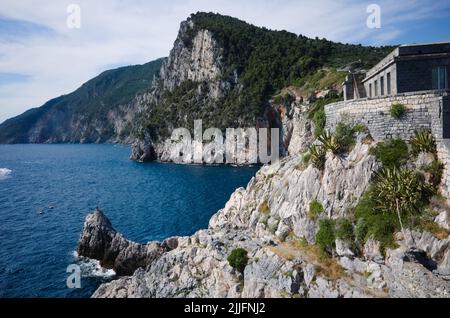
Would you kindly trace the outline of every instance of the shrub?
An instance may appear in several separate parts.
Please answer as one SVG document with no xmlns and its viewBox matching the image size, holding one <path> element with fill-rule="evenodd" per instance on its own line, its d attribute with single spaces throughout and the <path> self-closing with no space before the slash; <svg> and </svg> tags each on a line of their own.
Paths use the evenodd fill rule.
<svg viewBox="0 0 450 318">
<path fill-rule="evenodd" d="M 336 137 L 332 134 L 328 132 L 323 132 L 318 138 L 318 139 L 321 143 L 323 147 L 326 151 L 330 151 L 334 154 L 338 154 L 340 150 L 340 146 Z"/>
<path fill-rule="evenodd" d="M 335 236 L 334 221 L 329 219 L 324 219 L 326 220 L 321 220 L 319 223 L 319 229 L 316 235 L 316 242 L 317 244 L 323 252 L 326 252 L 331 253 L 332 251 L 335 246 Z"/>
<path fill-rule="evenodd" d="M 364 242 L 366 241 L 368 231 L 368 227 L 366 222 L 363 218 L 359 218 L 357 222 L 355 228 L 355 237 L 357 241 Z"/>
<path fill-rule="evenodd" d="M 374 147 L 370 149 L 370 154 L 374 155 L 383 165 L 385 167 L 390 168 L 395 167 L 399 167 L 405 164 L 409 157 L 408 147 L 406 143 L 401 139 L 395 139 L 387 141 L 380 142 Z"/>
<path fill-rule="evenodd" d="M 319 215 L 323 212 L 324 212 L 324 209 L 321 203 L 316 200 L 312 200 L 309 205 L 308 218 L 312 220 L 316 220 Z"/>
<path fill-rule="evenodd" d="M 282 104 L 283 102 L 283 96 L 281 95 L 277 95 L 276 97 L 275 95 L 273 102 L 276 104 Z"/>
<path fill-rule="evenodd" d="M 425 181 L 422 175 L 412 170 L 393 168 L 384 168 L 376 177 L 374 183 L 361 199 L 355 209 L 355 215 L 358 220 L 355 230 L 355 234 L 358 241 L 365 241 L 368 237 L 372 236 L 382 244 L 382 248 L 393 246 L 394 242 L 393 237 L 393 233 L 400 229 L 403 231 L 403 223 L 414 220 L 429 202 L 431 197 L 436 190 L 433 186 Z"/>
<path fill-rule="evenodd" d="M 410 142 L 413 155 L 417 155 L 421 152 L 427 152 L 435 154 L 436 152 L 436 142 L 434 137 L 430 131 L 425 129 L 421 130 L 415 131 L 414 136 L 411 138 Z"/>
<path fill-rule="evenodd" d="M 412 170 L 392 168 L 394 169 L 385 169 L 378 175 L 375 183 L 372 189 L 372 193 L 373 199 L 376 205 L 382 208 L 382 210 L 393 215 L 397 215 L 400 227 L 405 237 L 406 237 L 403 225 L 405 218 L 410 218 L 419 212 L 424 206 L 428 204 L 431 197 L 434 191 L 433 187 L 428 183 L 426 183 L 422 175 Z"/>
<path fill-rule="evenodd" d="M 324 168 L 325 163 L 326 159 L 326 150 L 321 146 L 316 145 L 312 145 L 309 147 L 310 159 L 311 161 L 316 168 L 320 170 Z"/>
<path fill-rule="evenodd" d="M 324 131 L 318 138 L 318 139 L 326 150 L 331 152 L 336 155 L 343 154 L 341 153 L 349 152 L 351 148 L 355 143 L 355 130 L 353 126 L 341 122 L 336 125 L 336 129 L 334 134 L 329 133 Z"/>
<path fill-rule="evenodd" d="M 230 266 L 242 273 L 247 265 L 248 261 L 247 251 L 241 248 L 235 248 L 230 254 L 227 259 L 228 261 Z"/>
<path fill-rule="evenodd" d="M 321 98 L 311 105 L 309 112 L 309 119 L 311 119 L 314 125 L 314 130 L 315 128 L 314 134 L 316 138 L 320 136 L 323 132 L 325 127 L 326 122 L 325 105 L 342 100 L 341 96 L 336 96 L 331 94 L 326 96 L 325 98 Z"/>
<path fill-rule="evenodd" d="M 354 126 L 340 122 L 340 123 L 337 124 L 335 134 L 336 139 L 339 146 L 339 153 L 351 151 L 350 150 L 353 145 L 354 147 L 355 141 L 355 133 L 358 131 L 354 129 L 356 129 L 362 128 L 358 126 Z"/>
<path fill-rule="evenodd" d="M 305 164 L 309 164 L 309 163 L 311 160 L 311 153 L 308 151 L 303 154 L 302 162 Z"/>
<path fill-rule="evenodd" d="M 406 107 L 403 104 L 395 103 L 391 106 L 390 111 L 391 116 L 397 119 L 399 119 L 403 117 L 406 111 Z"/>
<path fill-rule="evenodd" d="M 348 219 L 342 218 L 344 219 L 339 219 L 336 224 L 336 237 L 342 240 L 351 242 L 352 241 L 353 241 L 355 237 L 352 222 Z"/>
<path fill-rule="evenodd" d="M 397 211 L 401 214 L 406 213 L 418 212 L 424 205 L 428 204 L 433 192 L 430 184 L 426 183 L 422 175 L 414 171 L 406 169 L 388 168 L 389 169 L 384 169 L 377 175 L 375 184 L 372 189 L 372 195 L 377 206 L 382 207 L 384 211 Z"/>
<path fill-rule="evenodd" d="M 326 123 L 326 115 L 324 109 L 323 109 L 316 111 L 312 119 L 314 124 L 315 129 L 314 133 L 316 138 L 317 137 L 319 136 L 323 133 Z"/>
<path fill-rule="evenodd" d="M 355 209 L 355 215 L 358 219 L 358 221 L 355 230 L 356 239 L 361 242 L 365 242 L 371 235 L 375 239 L 380 242 L 383 248 L 394 245 L 393 233 L 399 228 L 397 219 L 393 213 L 389 213 L 377 207 L 372 197 L 370 189 L 361 199 Z"/>
<path fill-rule="evenodd" d="M 354 129 L 352 129 L 354 133 L 369 133 L 369 128 L 365 125 L 361 124 L 357 124 L 352 128 Z"/>
</svg>

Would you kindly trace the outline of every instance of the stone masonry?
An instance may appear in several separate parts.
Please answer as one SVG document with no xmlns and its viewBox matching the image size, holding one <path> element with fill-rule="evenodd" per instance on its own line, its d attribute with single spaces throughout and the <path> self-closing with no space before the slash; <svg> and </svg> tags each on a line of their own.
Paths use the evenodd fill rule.
<svg viewBox="0 0 450 318">
<path fill-rule="evenodd" d="M 325 106 L 326 118 L 326 129 L 332 131 L 338 122 L 350 122 L 367 126 L 373 138 L 377 141 L 395 138 L 401 138 L 408 141 L 416 129 L 427 129 L 431 130 L 436 139 L 438 148 L 438 156 L 445 166 L 441 191 L 448 198 L 450 198 L 450 141 L 448 132 L 450 128 L 450 95 L 448 91 L 426 91 L 422 92 L 406 93 L 392 96 L 345 101 L 330 104 Z M 405 115 L 399 119 L 392 117 L 390 113 L 391 106 L 396 103 L 404 105 L 406 109 Z"/>
</svg>

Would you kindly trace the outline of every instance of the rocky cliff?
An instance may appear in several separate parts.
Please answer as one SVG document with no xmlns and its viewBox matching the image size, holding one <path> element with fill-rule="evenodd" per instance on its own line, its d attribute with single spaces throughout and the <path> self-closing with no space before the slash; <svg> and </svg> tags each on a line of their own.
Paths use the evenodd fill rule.
<svg viewBox="0 0 450 318">
<path fill-rule="evenodd" d="M 364 54 L 366 63 L 372 63 L 374 56 L 381 55 L 389 48 L 373 48 L 348 45 L 299 36 L 283 31 L 272 31 L 254 26 L 234 18 L 210 13 L 196 13 L 181 23 L 179 33 L 168 58 L 163 65 L 148 97 L 142 104 L 136 117 L 135 128 L 137 137 L 132 148 L 132 159 L 143 161 L 153 160 L 172 161 L 171 154 L 179 152 L 180 142 L 170 140 L 172 131 L 179 127 L 187 128 L 193 134 L 194 120 L 202 119 L 204 129 L 212 127 L 218 128 L 224 132 L 226 128 L 279 128 L 281 133 L 280 138 L 280 153 L 284 156 L 288 151 L 292 127 L 290 110 L 270 99 L 285 86 L 295 83 L 312 84 L 307 80 L 325 67 L 336 67 Z M 236 157 L 233 163 L 244 164 L 249 162 Z M 183 162 L 191 164 L 194 160 L 192 155 Z M 328 86 L 340 81 L 338 75 Z M 305 93 L 296 97 L 307 98 Z"/>
<path fill-rule="evenodd" d="M 161 243 L 157 242 L 151 242 L 145 245 L 135 243 L 124 239 L 121 234 L 116 232 L 108 219 L 104 216 L 103 212 L 98 209 L 86 218 L 82 236 L 78 244 L 77 253 L 86 257 L 99 260 L 101 266 L 113 269 L 117 275 L 132 275 L 137 268 L 144 267 L 160 257 L 164 253 L 176 248 L 177 244 L 177 239 L 169 239 Z"/>
<path fill-rule="evenodd" d="M 169 139 L 174 128 L 184 127 L 192 131 L 194 120 L 202 119 L 204 128 L 216 127 L 223 131 L 227 128 L 281 128 L 280 152 L 285 155 L 289 147 L 291 125 L 287 120 L 283 108 L 269 101 L 286 86 L 309 87 L 298 96 L 305 99 L 320 86 L 317 78 L 323 78 L 323 69 L 336 69 L 354 60 L 363 60 L 367 67 L 372 65 L 390 51 L 391 47 L 368 47 L 331 42 L 324 39 L 313 39 L 283 31 L 274 31 L 254 26 L 234 18 L 217 14 L 200 12 L 190 16 L 187 20 L 181 23 L 179 33 L 168 58 L 159 60 L 140 66 L 127 67 L 106 72 L 90 81 L 73 93 L 51 100 L 43 106 L 29 111 L 0 125 L 0 143 L 99 143 L 112 142 L 133 143 L 131 159 L 144 161 L 155 160 L 170 161 L 170 153 L 180 146 Z M 341 75 L 326 81 L 323 88 L 330 88 L 341 81 Z"/>
<path fill-rule="evenodd" d="M 102 285 L 98 288 L 92 297 L 346 297 L 450 297 L 450 240 L 447 234 L 439 237 L 425 230 L 414 229 L 394 234 L 395 244 L 385 247 L 373 237 L 355 243 L 342 238 L 333 238 L 333 251 L 331 255 L 325 255 L 319 250 L 317 238 L 323 221 L 332 220 L 355 219 L 354 210 L 363 195 L 369 188 L 380 166 L 379 162 L 369 151 L 375 144 L 366 131 L 356 135 L 355 145 L 348 154 L 341 156 L 328 152 L 323 168 L 319 169 L 297 154 L 290 155 L 275 163 L 263 167 L 249 183 L 246 188 L 237 189 L 223 208 L 211 218 L 208 229 L 201 230 L 189 237 L 172 238 L 172 250 L 166 250 L 140 264 L 133 274 Z M 293 135 L 291 145 L 304 149 L 301 145 L 310 143 L 310 132 L 305 127 L 306 119 L 300 108 L 294 106 L 294 132 L 307 132 Z M 90 221 L 96 214 L 89 216 L 79 246 L 86 246 L 85 242 L 95 242 L 91 232 L 102 233 L 106 232 Z M 241 268 L 232 264 L 229 258 L 237 248 L 244 249 L 248 255 Z M 434 222 L 444 227 L 449 227 L 448 211 L 442 211 Z M 322 208 L 312 215 L 311 202 L 320 202 Z M 97 249 L 96 259 L 105 259 L 104 249 Z M 89 255 L 89 249 L 79 249 L 81 255 Z M 412 237 L 415 243 L 412 248 L 410 241 Z"/>
</svg>

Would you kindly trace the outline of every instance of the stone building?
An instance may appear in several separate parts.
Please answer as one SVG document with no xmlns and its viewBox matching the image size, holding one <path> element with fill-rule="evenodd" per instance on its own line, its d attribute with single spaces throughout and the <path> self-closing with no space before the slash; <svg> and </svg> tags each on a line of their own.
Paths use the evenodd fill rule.
<svg viewBox="0 0 450 318">
<path fill-rule="evenodd" d="M 363 98 L 367 97 L 372 98 L 384 96 L 391 96 L 403 93 L 437 90 L 446 90 L 450 88 L 448 75 L 450 66 L 450 42 L 440 43 L 404 45 L 397 48 L 371 69 L 365 73 L 365 75 L 350 73 L 344 83 L 344 99 L 349 100 Z"/>
<path fill-rule="evenodd" d="M 397 48 L 366 73 L 362 70 L 348 69 L 349 73 L 343 85 L 344 101 L 329 104 L 325 106 L 326 122 L 326 130 L 331 131 L 335 129 L 338 123 L 344 120 L 364 125 L 368 128 L 372 137 L 377 141 L 394 138 L 410 139 L 417 130 L 425 129 L 431 131 L 437 141 L 437 154 L 439 159 L 444 165 L 441 188 L 442 194 L 450 199 L 450 86 L 448 74 L 450 69 L 450 42 L 416 45 L 404 45 Z M 400 119 L 391 115 L 391 109 L 393 104 L 402 104 L 405 108 L 405 113 Z"/>
<path fill-rule="evenodd" d="M 362 82 L 364 80 L 365 74 L 365 73 L 360 71 L 356 72 L 350 71 L 346 78 L 346 79 L 343 85 L 343 91 L 344 99 L 346 100 L 350 100 L 363 98 L 367 97 L 366 91 L 364 86 Z"/>
</svg>

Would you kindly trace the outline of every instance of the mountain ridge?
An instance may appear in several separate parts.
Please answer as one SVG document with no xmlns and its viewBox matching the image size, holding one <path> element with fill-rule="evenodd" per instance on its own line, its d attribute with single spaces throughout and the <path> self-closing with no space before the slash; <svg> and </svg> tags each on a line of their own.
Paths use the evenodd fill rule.
<svg viewBox="0 0 450 318">
<path fill-rule="evenodd" d="M 287 86 L 293 85 L 298 87 L 308 84 L 308 80 L 324 68 L 338 68 L 356 60 L 362 60 L 364 65 L 371 66 L 393 48 L 391 47 L 366 47 L 359 45 L 337 43 L 323 39 L 313 39 L 285 31 L 274 31 L 252 25 L 235 18 L 212 13 L 198 12 L 181 23 L 179 33 L 168 58 L 142 65 L 156 64 L 146 73 L 135 72 L 133 80 L 124 87 L 105 82 L 99 89 L 101 96 L 99 101 L 97 89 L 87 89 L 98 77 L 108 77 L 109 72 L 119 72 L 128 68 L 105 72 L 74 91 L 82 94 L 82 98 L 67 101 L 69 94 L 51 100 L 39 108 L 30 110 L 0 125 L 0 143 L 120 143 L 135 144 L 132 158 L 145 161 L 156 159 L 168 161 L 170 131 L 181 126 L 192 129 L 194 119 L 202 119 L 205 126 L 223 129 L 230 127 L 254 126 L 280 129 L 282 120 L 278 110 L 269 100 Z M 140 83 L 138 79 L 147 79 Z"/>
<path fill-rule="evenodd" d="M 161 58 L 141 65 L 125 66 L 105 71 L 83 84 L 77 89 L 71 93 L 62 95 L 47 101 L 44 105 L 28 110 L 20 115 L 9 119 L 0 124 L 0 143 L 78 143 L 88 142 L 92 143 L 111 142 L 120 142 L 123 138 L 119 136 L 120 130 L 113 128 L 114 117 L 99 126 L 105 132 L 103 136 L 101 132 L 96 133 L 70 132 L 68 127 L 66 132 L 62 131 L 63 124 L 75 120 L 79 117 L 90 122 L 97 117 L 100 120 L 106 118 L 109 112 L 116 110 L 125 115 L 121 108 L 126 109 L 131 107 L 132 102 L 136 95 L 143 93 L 151 84 L 154 75 L 159 69 L 165 58 Z M 58 124 L 54 122 L 56 118 L 60 119 L 64 122 Z"/>
</svg>

